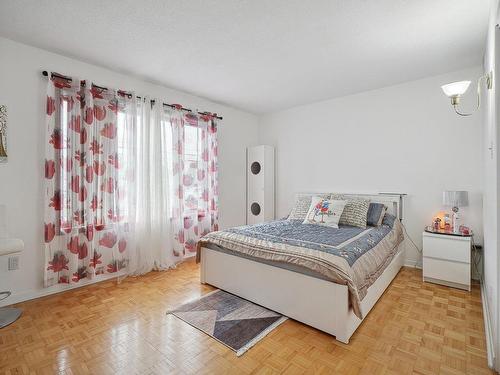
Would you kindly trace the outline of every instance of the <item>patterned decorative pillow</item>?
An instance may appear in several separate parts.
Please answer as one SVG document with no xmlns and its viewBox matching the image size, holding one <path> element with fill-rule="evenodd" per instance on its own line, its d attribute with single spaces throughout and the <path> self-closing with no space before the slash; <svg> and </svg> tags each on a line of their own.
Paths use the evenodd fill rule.
<svg viewBox="0 0 500 375">
<path fill-rule="evenodd" d="M 305 219 L 311 204 L 313 194 L 298 194 L 293 208 L 288 217 L 288 220 L 303 220 Z M 328 195 L 318 194 L 320 195 L 314 195 L 324 198 L 328 198 Z"/>
<path fill-rule="evenodd" d="M 332 200 L 321 198 L 323 197 L 314 196 L 311 200 L 311 204 L 306 216 L 302 224 L 314 224 L 323 225 L 335 228 L 338 228 L 338 224 L 347 201 L 341 200 Z"/>
<path fill-rule="evenodd" d="M 370 203 L 369 206 L 367 214 L 367 225 L 370 226 L 380 226 L 382 223 L 384 216 L 386 212 L 387 208 L 384 204 L 380 203 Z"/>
<path fill-rule="evenodd" d="M 339 222 L 340 225 L 346 225 L 358 227 L 362 228 L 366 228 L 367 224 L 367 217 L 369 205 L 370 201 L 360 198 L 347 198 L 342 195 L 332 194 L 330 199 L 341 200 L 347 200 L 347 203 L 345 207 Z"/>
</svg>

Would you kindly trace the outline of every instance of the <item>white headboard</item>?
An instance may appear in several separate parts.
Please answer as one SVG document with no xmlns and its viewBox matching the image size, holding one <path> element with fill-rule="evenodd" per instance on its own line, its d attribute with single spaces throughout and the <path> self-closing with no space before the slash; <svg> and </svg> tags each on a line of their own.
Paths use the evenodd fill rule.
<svg viewBox="0 0 500 375">
<path fill-rule="evenodd" d="M 337 192 L 333 193 L 331 192 L 327 193 L 317 192 L 303 192 L 296 195 L 318 195 L 339 194 L 349 198 L 349 197 L 356 198 L 356 197 L 363 198 L 375 203 L 384 203 L 387 207 L 387 212 L 395 216 L 402 221 L 404 217 L 404 197 L 408 194 L 402 193 L 347 193 Z"/>
</svg>

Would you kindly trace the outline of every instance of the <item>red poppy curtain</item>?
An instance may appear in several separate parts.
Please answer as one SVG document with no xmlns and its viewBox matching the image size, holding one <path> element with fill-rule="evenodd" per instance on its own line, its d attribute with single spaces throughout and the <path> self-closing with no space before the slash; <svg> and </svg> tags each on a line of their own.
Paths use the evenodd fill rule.
<svg viewBox="0 0 500 375">
<path fill-rule="evenodd" d="M 78 79 L 66 80 L 51 79 L 48 83 L 46 121 L 45 190 L 45 285 L 75 282 L 101 274 L 114 274 L 127 268 L 134 251 L 133 238 L 135 215 L 135 153 L 136 99 L 111 90 L 102 91 L 94 88 L 89 82 L 83 88 Z"/>
<path fill-rule="evenodd" d="M 45 284 L 71 283 L 103 274 L 141 274 L 153 270 L 168 269 L 186 257 L 194 255 L 198 239 L 207 233 L 218 229 L 217 153 L 217 123 L 212 115 L 197 115 L 167 108 L 119 91 L 97 89 L 88 82 L 82 87 L 78 79 L 66 80 L 54 78 L 49 81 L 47 96 L 45 172 Z"/>
<path fill-rule="evenodd" d="M 172 171 L 171 197 L 172 227 L 174 235 L 173 252 L 176 257 L 191 257 L 195 252 L 198 239 L 202 236 L 212 231 L 218 230 L 218 170 L 217 155 L 218 151 L 217 140 L 217 125 L 215 117 L 208 115 L 196 115 L 178 110 L 168 111 L 168 121 L 171 127 L 172 135 L 171 167 Z"/>
</svg>

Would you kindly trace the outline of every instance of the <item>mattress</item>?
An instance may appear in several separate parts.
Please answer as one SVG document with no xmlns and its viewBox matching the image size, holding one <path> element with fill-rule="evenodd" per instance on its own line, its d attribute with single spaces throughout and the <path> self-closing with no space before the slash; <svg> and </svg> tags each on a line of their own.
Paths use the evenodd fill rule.
<svg viewBox="0 0 500 375">
<path fill-rule="evenodd" d="M 199 240 L 197 258 L 199 262 L 201 247 L 204 247 L 286 269 L 340 284 L 347 285 L 351 304 L 356 315 L 361 318 L 360 304 L 368 289 L 386 268 L 397 253 L 398 246 L 404 238 L 400 221 L 387 213 L 381 226 L 369 227 L 365 229 L 347 226 L 336 228 L 312 224 L 303 224 L 298 220 L 280 220 L 259 224 L 238 227 L 208 234 Z"/>
</svg>

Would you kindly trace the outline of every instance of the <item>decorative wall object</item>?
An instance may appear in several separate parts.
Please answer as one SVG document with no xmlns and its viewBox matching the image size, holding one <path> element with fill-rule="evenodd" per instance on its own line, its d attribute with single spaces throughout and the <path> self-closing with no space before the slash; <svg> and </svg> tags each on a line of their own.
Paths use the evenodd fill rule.
<svg viewBox="0 0 500 375">
<path fill-rule="evenodd" d="M 0 105 L 0 163 L 6 163 L 7 161 L 7 109 L 5 105 Z"/>
</svg>

